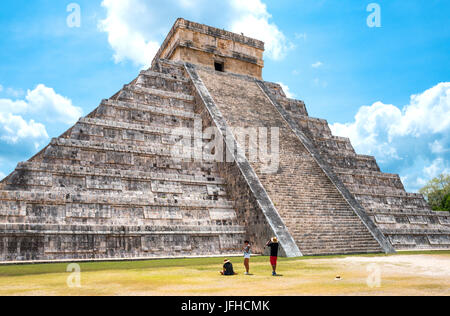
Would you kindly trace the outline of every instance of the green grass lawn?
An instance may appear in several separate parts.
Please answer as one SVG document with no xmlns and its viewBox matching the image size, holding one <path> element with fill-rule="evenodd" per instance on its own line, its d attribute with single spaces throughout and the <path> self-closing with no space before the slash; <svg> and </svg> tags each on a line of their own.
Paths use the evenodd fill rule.
<svg viewBox="0 0 450 316">
<path fill-rule="evenodd" d="M 271 268 L 267 257 L 254 257 L 251 261 L 251 276 L 245 276 L 241 258 L 231 258 L 238 275 L 233 277 L 221 277 L 218 273 L 224 258 L 177 259 L 122 262 L 102 262 L 80 263 L 81 273 L 81 288 L 70 288 L 66 282 L 71 273 L 66 272 L 68 264 L 45 264 L 0 266 L 0 295 L 245 295 L 450 295 L 450 273 L 441 266 L 450 267 L 450 251 L 441 252 L 424 252 L 402 253 L 394 255 L 335 256 L 325 257 L 279 258 L 279 272 L 282 277 L 271 277 Z M 381 271 L 381 287 L 370 288 L 366 283 L 370 273 L 366 268 L 375 262 Z M 341 281 L 334 280 L 338 274 L 342 277 Z"/>
</svg>

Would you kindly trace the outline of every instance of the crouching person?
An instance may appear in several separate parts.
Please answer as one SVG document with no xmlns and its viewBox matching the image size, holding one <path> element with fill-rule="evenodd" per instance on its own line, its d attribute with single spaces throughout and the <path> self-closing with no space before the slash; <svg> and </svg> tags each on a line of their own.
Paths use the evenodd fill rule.
<svg viewBox="0 0 450 316">
<path fill-rule="evenodd" d="M 223 271 L 220 271 L 220 274 L 226 276 L 232 276 L 238 274 L 234 272 L 233 265 L 228 259 L 226 259 L 224 260 Z"/>
</svg>

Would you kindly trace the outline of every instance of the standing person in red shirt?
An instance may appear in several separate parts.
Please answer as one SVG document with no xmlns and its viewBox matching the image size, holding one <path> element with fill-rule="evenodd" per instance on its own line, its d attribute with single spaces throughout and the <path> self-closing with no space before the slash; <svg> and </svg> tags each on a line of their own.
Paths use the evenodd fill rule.
<svg viewBox="0 0 450 316">
<path fill-rule="evenodd" d="M 277 276 L 276 270 L 277 268 L 277 263 L 279 247 L 278 239 L 275 237 L 274 237 L 266 244 L 265 248 L 268 247 L 272 248 L 271 249 L 270 262 L 272 266 L 273 270 L 272 276 Z"/>
</svg>

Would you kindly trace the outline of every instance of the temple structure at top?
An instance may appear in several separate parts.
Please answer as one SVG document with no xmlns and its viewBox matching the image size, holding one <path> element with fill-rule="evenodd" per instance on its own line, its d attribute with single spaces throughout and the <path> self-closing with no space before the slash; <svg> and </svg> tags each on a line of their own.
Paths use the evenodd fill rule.
<svg viewBox="0 0 450 316">
<path fill-rule="evenodd" d="M 215 70 L 251 76 L 262 80 L 262 70 L 264 66 L 263 56 L 264 50 L 264 42 L 241 35 L 230 32 L 205 25 L 192 22 L 182 19 L 178 19 L 154 59 L 167 59 L 175 61 L 183 61 L 214 68 Z"/>
</svg>

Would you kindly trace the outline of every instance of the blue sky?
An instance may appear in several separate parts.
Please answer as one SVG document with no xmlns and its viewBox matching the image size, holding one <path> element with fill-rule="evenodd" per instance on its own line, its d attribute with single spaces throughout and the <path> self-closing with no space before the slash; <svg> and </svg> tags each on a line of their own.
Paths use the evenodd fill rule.
<svg viewBox="0 0 450 316">
<path fill-rule="evenodd" d="M 359 153 L 376 155 L 384 172 L 399 173 L 410 191 L 415 191 L 431 178 L 443 172 L 450 173 L 450 29 L 449 25 L 450 3 L 444 0 L 359 0 L 283 0 L 275 1 L 253 0 L 240 1 L 174 0 L 125 0 L 31 1 L 18 0 L 0 2 L 0 134 L 0 177 L 11 172 L 19 161 L 26 160 L 48 143 L 51 137 L 59 136 L 81 116 L 93 110 L 103 98 L 108 98 L 130 81 L 147 65 L 177 17 L 181 17 L 246 34 L 264 40 L 266 47 L 264 80 L 283 83 L 294 97 L 305 101 L 311 116 L 327 119 L 336 134 L 350 137 Z M 366 20 L 370 14 L 366 9 L 370 3 L 377 3 L 381 10 L 381 27 L 369 27 Z M 71 3 L 79 4 L 81 21 L 80 27 L 69 28 L 67 6 Z"/>
</svg>

